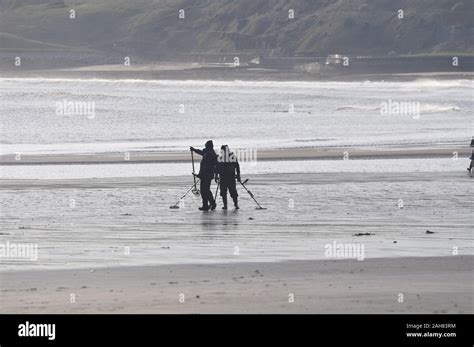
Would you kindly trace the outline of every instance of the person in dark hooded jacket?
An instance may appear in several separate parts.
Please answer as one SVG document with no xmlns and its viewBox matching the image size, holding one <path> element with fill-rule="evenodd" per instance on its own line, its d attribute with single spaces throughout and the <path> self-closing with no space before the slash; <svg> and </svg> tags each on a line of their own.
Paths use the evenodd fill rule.
<svg viewBox="0 0 474 347">
<path fill-rule="evenodd" d="M 239 182 L 241 181 L 240 174 L 240 166 L 234 153 L 230 152 L 228 145 L 223 145 L 219 156 L 217 160 L 216 182 L 218 178 L 220 183 L 221 196 L 223 201 L 223 209 L 227 210 L 227 189 L 230 195 L 233 200 L 235 209 L 239 209 L 238 202 L 238 194 L 236 188 L 236 178 Z"/>
<path fill-rule="evenodd" d="M 472 149 L 471 151 L 471 156 L 469 158 L 471 161 L 469 167 L 467 169 L 472 175 L 472 171 L 474 159 L 474 153 Z M 470 147 L 474 147 L 474 137 L 471 141 Z"/>
<path fill-rule="evenodd" d="M 202 205 L 199 209 L 203 211 L 214 210 L 216 207 L 216 203 L 214 199 L 213 195 L 211 191 L 211 183 L 215 172 L 217 160 L 217 156 L 214 150 L 212 140 L 207 141 L 203 150 L 195 149 L 194 147 L 190 147 L 191 151 L 193 151 L 198 154 L 202 156 L 198 177 L 200 178 L 200 190 L 202 201 Z"/>
<path fill-rule="evenodd" d="M 469 167 L 467 169 L 472 175 L 472 171 L 474 159 L 474 153 L 472 150 L 471 152 L 471 156 L 469 158 L 471 161 Z"/>
</svg>

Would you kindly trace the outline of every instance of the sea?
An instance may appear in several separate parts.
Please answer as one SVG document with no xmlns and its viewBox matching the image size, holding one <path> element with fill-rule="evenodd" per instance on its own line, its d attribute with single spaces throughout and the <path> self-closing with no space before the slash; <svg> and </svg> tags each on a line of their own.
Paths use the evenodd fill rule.
<svg viewBox="0 0 474 347">
<path fill-rule="evenodd" d="M 471 80 L 443 80 L 423 79 L 407 82 L 380 81 L 344 82 L 207 81 L 178 81 L 20 78 L 0 78 L 0 154 L 24 154 L 93 153 L 173 151 L 186 150 L 190 145 L 202 146 L 207 139 L 213 139 L 218 144 L 228 144 L 231 148 L 266 149 L 329 147 L 456 146 L 469 144 L 474 133 L 473 100 L 473 85 Z"/>
</svg>

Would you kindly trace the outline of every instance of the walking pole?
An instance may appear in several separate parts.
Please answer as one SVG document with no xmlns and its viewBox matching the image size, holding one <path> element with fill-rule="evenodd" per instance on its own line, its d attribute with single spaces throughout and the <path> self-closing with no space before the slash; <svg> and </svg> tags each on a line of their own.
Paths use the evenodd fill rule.
<svg viewBox="0 0 474 347">
<path fill-rule="evenodd" d="M 254 196 L 250 190 L 249 191 L 245 185 L 245 183 L 247 183 L 249 179 L 247 179 L 243 182 L 240 182 L 240 183 L 248 193 L 252 199 L 253 199 L 258 206 L 256 209 L 261 210 L 266 210 L 266 208 L 264 208 L 258 203 L 254 197 Z"/>
<path fill-rule="evenodd" d="M 198 195 L 199 195 L 200 192 L 199 191 L 197 188 L 196 184 L 196 177 L 194 164 L 194 160 L 193 151 L 191 150 L 192 165 L 193 173 L 192 171 L 194 181 L 194 185 L 193 194 Z"/>
<path fill-rule="evenodd" d="M 196 183 L 194 183 L 186 192 L 176 203 L 176 204 L 173 205 L 168 208 L 173 209 L 179 209 L 180 207 L 178 206 L 181 200 L 184 199 L 187 194 L 192 190 Z M 199 178 L 198 181 L 196 182 L 199 182 Z"/>
</svg>

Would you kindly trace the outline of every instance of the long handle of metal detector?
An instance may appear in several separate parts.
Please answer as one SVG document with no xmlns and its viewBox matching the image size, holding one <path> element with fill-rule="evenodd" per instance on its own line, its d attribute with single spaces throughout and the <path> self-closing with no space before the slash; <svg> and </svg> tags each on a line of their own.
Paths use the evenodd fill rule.
<svg viewBox="0 0 474 347">
<path fill-rule="evenodd" d="M 191 191 L 194 185 L 190 187 L 186 192 L 180 199 L 181 200 Z M 197 179 L 199 180 L 195 183 L 198 183 L 200 179 Z"/>
<path fill-rule="evenodd" d="M 194 158 L 193 151 L 191 150 L 192 165 L 193 175 L 194 182 L 194 186 L 197 190 L 196 185 L 196 178 L 195 173 Z"/>
<path fill-rule="evenodd" d="M 245 183 L 240 182 L 241 184 L 247 192 L 258 206 L 260 209 L 264 209 L 263 208 L 256 200 L 250 190 L 248 190 L 244 184 Z M 248 179 L 244 181 L 245 182 L 249 181 L 248 180 Z"/>
</svg>

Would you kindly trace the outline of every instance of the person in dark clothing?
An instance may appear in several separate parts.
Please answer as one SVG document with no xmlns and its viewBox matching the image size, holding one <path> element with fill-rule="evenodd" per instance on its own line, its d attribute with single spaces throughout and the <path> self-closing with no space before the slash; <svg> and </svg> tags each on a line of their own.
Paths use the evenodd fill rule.
<svg viewBox="0 0 474 347">
<path fill-rule="evenodd" d="M 469 159 L 471 160 L 470 165 L 467 169 L 472 175 L 473 162 L 474 160 L 474 154 L 472 150 L 471 151 L 471 155 Z M 474 147 L 474 138 L 471 140 L 470 147 Z"/>
<path fill-rule="evenodd" d="M 469 159 L 471 160 L 470 165 L 467 169 L 471 174 L 472 172 L 474 157 L 474 152 L 472 151 L 471 150 L 471 155 Z"/>
<path fill-rule="evenodd" d="M 217 162 L 217 156 L 214 150 L 212 140 L 207 141 L 203 150 L 195 149 L 194 147 L 190 147 L 191 151 L 193 151 L 198 154 L 202 156 L 198 177 L 200 178 L 200 190 L 202 201 L 202 206 L 198 209 L 203 211 L 214 210 L 216 207 L 216 203 L 214 199 L 213 195 L 211 191 L 211 183 L 214 176 L 215 171 Z"/>
<path fill-rule="evenodd" d="M 229 190 L 230 195 L 233 200 L 235 209 L 239 209 L 238 202 L 238 194 L 236 188 L 236 179 L 241 183 L 240 172 L 240 166 L 234 153 L 230 152 L 228 145 L 223 145 L 219 156 L 217 160 L 216 181 L 219 179 L 220 185 L 221 195 L 223 202 L 223 209 L 227 210 L 227 190 Z"/>
</svg>

